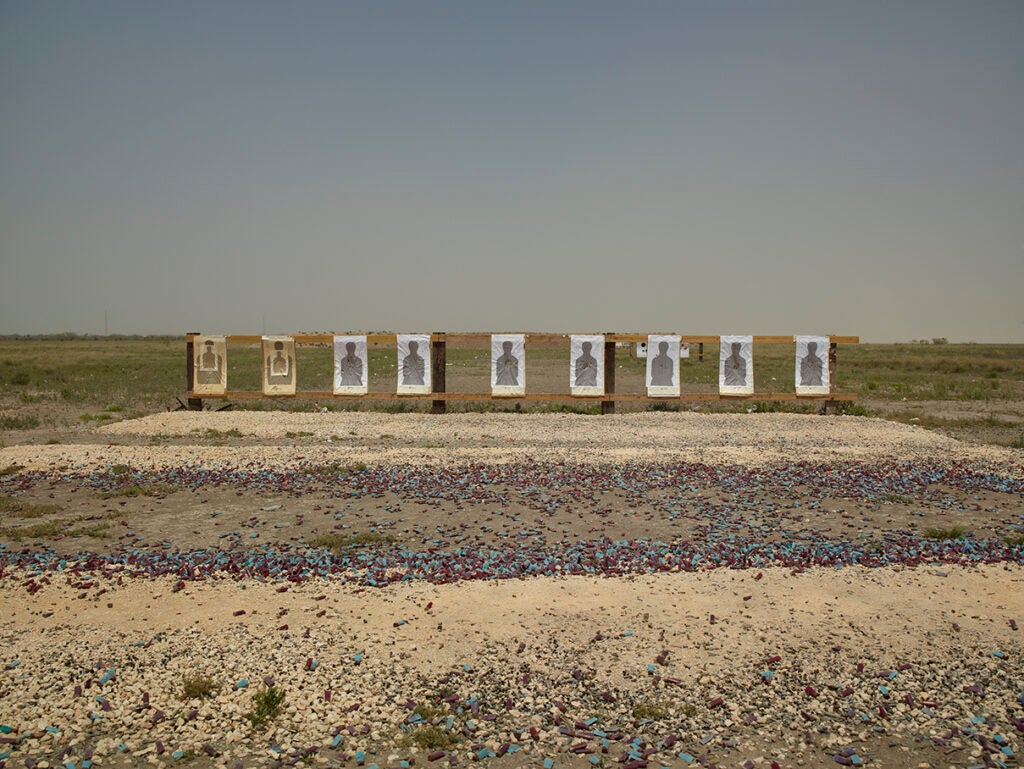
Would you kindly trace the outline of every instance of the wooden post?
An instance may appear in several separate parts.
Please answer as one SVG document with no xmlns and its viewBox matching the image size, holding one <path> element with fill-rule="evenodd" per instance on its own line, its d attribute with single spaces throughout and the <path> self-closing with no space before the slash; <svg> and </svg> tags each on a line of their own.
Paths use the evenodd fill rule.
<svg viewBox="0 0 1024 769">
<path fill-rule="evenodd" d="M 195 367 L 194 354 L 194 343 L 189 336 L 186 343 L 186 373 L 187 393 L 191 393 L 194 386 Z M 187 397 L 187 406 L 189 410 L 193 410 L 202 411 L 203 402 L 201 398 Z M 189 332 L 191 336 L 200 332 Z"/>
<path fill-rule="evenodd" d="M 604 345 L 604 386 L 606 394 L 615 394 L 615 361 L 616 343 L 612 342 L 606 341 Z M 615 414 L 615 400 L 607 400 L 601 402 L 601 415 Z"/>
<path fill-rule="evenodd" d="M 829 382 L 829 390 L 830 394 L 835 391 L 835 378 L 837 363 L 837 344 L 831 341 L 828 356 Z M 827 414 L 830 406 L 835 410 L 836 402 L 831 399 L 826 400 L 823 409 L 823 414 Z"/>
<path fill-rule="evenodd" d="M 698 362 L 703 362 L 704 358 L 704 343 L 699 341 L 698 346 Z"/>
<path fill-rule="evenodd" d="M 446 348 L 445 335 L 439 332 L 434 335 L 435 339 L 431 344 L 431 373 L 432 393 L 446 393 Z M 432 400 L 431 414 L 446 414 L 446 400 Z"/>
</svg>

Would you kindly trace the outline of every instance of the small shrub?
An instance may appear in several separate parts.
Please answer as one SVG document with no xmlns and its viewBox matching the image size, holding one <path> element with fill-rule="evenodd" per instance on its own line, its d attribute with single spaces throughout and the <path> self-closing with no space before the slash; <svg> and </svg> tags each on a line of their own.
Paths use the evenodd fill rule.
<svg viewBox="0 0 1024 769">
<path fill-rule="evenodd" d="M 1009 447 L 1013 448 L 1024 449 L 1024 433 L 1023 433 L 1014 440 L 1009 443 Z"/>
<path fill-rule="evenodd" d="M 425 721 L 429 722 L 447 715 L 449 710 L 441 706 L 428 703 L 418 703 L 413 712 L 421 717 Z"/>
<path fill-rule="evenodd" d="M 633 709 L 633 716 L 636 721 L 649 720 L 655 720 L 663 718 L 668 715 L 669 709 L 665 703 L 659 700 L 651 699 L 646 699 L 637 703 Z"/>
<path fill-rule="evenodd" d="M 16 474 L 17 473 L 24 469 L 24 466 L 12 463 L 4 468 L 0 469 L 0 477 Z"/>
<path fill-rule="evenodd" d="M 1017 534 L 1004 536 L 1003 540 L 1006 544 L 1012 547 L 1017 547 L 1024 546 L 1024 533 Z"/>
<path fill-rule="evenodd" d="M 150 497 L 153 496 L 158 496 L 166 492 L 165 488 L 161 486 L 150 484 L 139 485 L 137 484 L 131 484 L 110 491 L 99 493 L 100 499 L 123 498 L 121 497 L 132 498 L 142 496 Z"/>
<path fill-rule="evenodd" d="M 415 745 L 422 750 L 443 750 L 458 744 L 462 739 L 461 735 L 436 726 L 423 726 L 418 728 L 405 738 L 402 742 L 407 746 Z"/>
<path fill-rule="evenodd" d="M 923 536 L 928 539 L 939 540 L 952 540 L 965 538 L 967 534 L 967 528 L 957 525 L 955 525 L 946 529 L 934 528 L 927 529 L 923 532 Z"/>
<path fill-rule="evenodd" d="M 35 540 L 49 538 L 63 533 L 65 522 L 61 520 L 56 520 L 25 527 L 0 527 L 0 540 L 7 539 L 12 541 Z"/>
<path fill-rule="evenodd" d="M 20 430 L 33 429 L 39 427 L 40 423 L 39 418 L 33 415 L 5 415 L 0 417 L 0 430 Z"/>
<path fill-rule="evenodd" d="M 270 686 L 255 695 L 252 707 L 245 717 L 255 727 L 259 727 L 274 719 L 280 714 L 285 695 L 284 690 Z"/>
<path fill-rule="evenodd" d="M 131 470 L 130 466 L 125 464 L 116 464 L 111 467 L 111 473 L 116 477 L 121 477 L 125 476 L 129 474 Z"/>
<path fill-rule="evenodd" d="M 225 431 L 220 431 L 212 428 L 206 430 L 206 437 L 214 439 L 225 438 L 239 438 L 243 437 L 241 432 L 236 427 Z"/>
<path fill-rule="evenodd" d="M 92 526 L 73 530 L 69 532 L 69 536 L 87 536 L 99 539 L 105 539 L 110 538 L 109 524 L 96 524 Z"/>
<path fill-rule="evenodd" d="M 390 544 L 397 541 L 395 537 L 389 534 L 385 535 L 374 532 L 359 532 L 348 535 L 331 533 L 318 535 L 307 544 L 313 547 L 321 547 L 337 554 L 346 549 L 359 546 L 367 546 L 379 544 Z"/>
<path fill-rule="evenodd" d="M 202 675 L 195 675 L 183 677 L 182 690 L 179 695 L 179 699 L 186 701 L 194 699 L 206 699 L 214 696 L 219 692 L 220 684 L 214 679 L 210 677 Z"/>
<path fill-rule="evenodd" d="M 52 514 L 58 512 L 62 509 L 60 505 L 52 503 L 30 503 L 11 498 L 0 498 L 0 512 L 5 512 L 10 513 L 24 519 L 36 518 Z"/>
<path fill-rule="evenodd" d="M 95 421 L 100 421 L 112 419 L 113 417 L 108 414 L 97 414 L 85 413 L 79 416 L 80 421 L 86 421 L 84 422 Z"/>
</svg>

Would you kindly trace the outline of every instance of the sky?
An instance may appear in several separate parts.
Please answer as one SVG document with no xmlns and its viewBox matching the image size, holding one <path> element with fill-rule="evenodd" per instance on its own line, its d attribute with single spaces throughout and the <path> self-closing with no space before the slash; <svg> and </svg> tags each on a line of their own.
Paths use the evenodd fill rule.
<svg viewBox="0 0 1024 769">
<path fill-rule="evenodd" d="M 354 330 L 611 332 L 707 334 L 847 334 L 878 342 L 944 337 L 952 341 L 1024 342 L 1024 6 L 1019 0 L 748 0 L 453 2 L 0 0 L 0 333 L 280 333 Z"/>
</svg>

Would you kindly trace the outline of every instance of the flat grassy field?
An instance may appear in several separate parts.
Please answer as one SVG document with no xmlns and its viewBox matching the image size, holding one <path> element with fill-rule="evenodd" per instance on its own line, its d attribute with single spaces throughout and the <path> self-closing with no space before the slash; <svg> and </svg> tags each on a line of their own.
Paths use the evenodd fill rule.
<svg viewBox="0 0 1024 769">
<path fill-rule="evenodd" d="M 186 365 L 184 337 L 1 337 L 0 342 L 0 444 L 71 441 L 92 426 L 174 408 L 185 398 Z M 972 441 L 1024 447 L 1024 345 L 936 344 L 847 344 L 839 347 L 836 390 L 857 393 L 859 401 L 845 406 L 846 412 L 905 421 Z M 488 392 L 489 349 L 448 344 L 447 387 L 450 392 Z M 767 344 L 754 347 L 755 392 L 793 392 L 794 345 Z M 527 392 L 568 393 L 568 349 L 527 349 Z M 329 398 L 316 402 L 292 399 L 245 400 L 234 404 L 233 408 L 297 410 L 331 409 L 422 410 L 429 406 L 425 401 L 352 401 Z M 332 351 L 327 347 L 302 346 L 297 352 L 298 389 L 331 390 Z M 768 410 L 813 411 L 820 407 L 810 403 L 776 403 L 754 400 L 736 402 L 619 404 L 619 409 L 686 409 L 706 411 Z M 228 347 L 229 389 L 259 390 L 259 346 L 234 344 Z M 683 392 L 714 392 L 717 388 L 718 345 L 706 345 L 703 363 L 694 356 L 680 364 Z M 389 392 L 395 389 L 397 363 L 394 348 L 370 346 L 370 392 Z M 596 411 L 591 404 L 493 402 L 485 400 L 474 403 L 451 403 L 451 410 Z M 644 362 L 622 347 L 617 354 L 617 392 L 643 392 Z M 223 401 L 207 400 L 211 409 L 224 405 Z"/>
</svg>

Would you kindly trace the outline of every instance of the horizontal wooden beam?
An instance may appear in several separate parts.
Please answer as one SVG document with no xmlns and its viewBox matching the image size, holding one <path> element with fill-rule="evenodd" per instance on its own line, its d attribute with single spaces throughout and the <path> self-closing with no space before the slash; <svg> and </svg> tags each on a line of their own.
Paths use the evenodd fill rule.
<svg viewBox="0 0 1024 769">
<path fill-rule="evenodd" d="M 188 397 L 206 399 L 248 400 L 259 399 L 329 399 L 343 401 L 372 400 L 407 401 L 429 400 L 470 401 L 585 402 L 617 401 L 622 402 L 655 402 L 668 401 L 697 402 L 732 401 L 856 401 L 856 393 L 832 393 L 825 395 L 797 395 L 793 393 L 757 393 L 750 395 L 725 395 L 717 393 L 683 393 L 679 396 L 663 397 L 652 397 L 642 393 L 608 393 L 596 396 L 576 396 L 566 393 L 531 393 L 521 396 L 495 396 L 489 393 L 432 393 L 411 395 L 391 392 L 371 392 L 364 395 L 336 395 L 330 391 L 299 391 L 292 395 L 266 395 L 259 391 L 228 391 L 220 395 L 212 395 L 189 392 Z"/>
<path fill-rule="evenodd" d="M 474 343 L 489 344 L 491 333 L 438 333 L 430 335 L 432 341 L 440 341 L 456 343 Z M 571 334 L 526 333 L 526 344 L 555 344 L 564 342 L 567 346 Z M 319 344 L 329 345 L 333 343 L 334 334 L 289 334 L 298 345 L 308 345 Z M 607 342 L 639 343 L 648 341 L 648 334 L 609 333 L 604 335 Z M 790 335 L 753 335 L 754 344 L 792 344 L 795 338 Z M 226 342 L 236 344 L 261 344 L 262 335 L 240 334 L 225 335 Z M 680 335 L 681 342 L 695 344 L 717 344 L 721 336 L 713 335 Z M 386 334 L 365 334 L 368 344 L 393 345 L 397 343 L 397 335 L 392 333 Z M 834 335 L 829 337 L 832 344 L 859 344 L 859 336 L 840 336 Z M 199 334 L 186 334 L 186 342 L 193 342 Z M 360 332 L 347 333 L 337 335 L 365 335 Z"/>
</svg>

